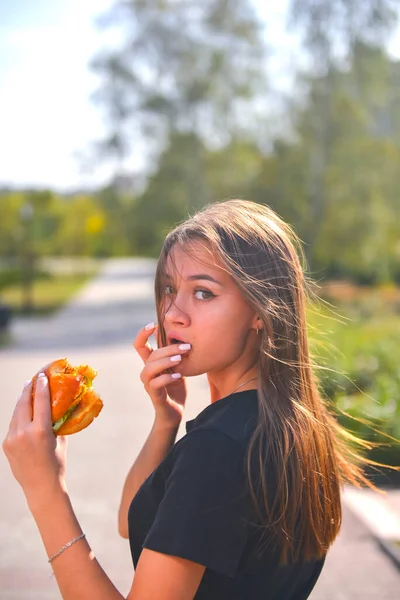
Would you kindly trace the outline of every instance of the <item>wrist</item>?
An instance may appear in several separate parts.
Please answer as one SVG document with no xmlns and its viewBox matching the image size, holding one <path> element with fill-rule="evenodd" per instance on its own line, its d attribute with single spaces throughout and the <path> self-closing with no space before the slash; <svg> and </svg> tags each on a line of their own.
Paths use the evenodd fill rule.
<svg viewBox="0 0 400 600">
<path fill-rule="evenodd" d="M 65 480 L 57 480 L 53 485 L 46 488 L 42 488 L 30 493 L 26 493 L 26 499 L 30 511 L 35 518 L 47 513 L 54 508 L 55 505 L 61 502 L 69 501 L 68 491 Z"/>
<path fill-rule="evenodd" d="M 152 430 L 159 433 L 173 434 L 177 434 L 181 421 L 177 422 L 178 421 L 169 421 L 162 418 L 156 416 L 154 420 Z"/>
</svg>

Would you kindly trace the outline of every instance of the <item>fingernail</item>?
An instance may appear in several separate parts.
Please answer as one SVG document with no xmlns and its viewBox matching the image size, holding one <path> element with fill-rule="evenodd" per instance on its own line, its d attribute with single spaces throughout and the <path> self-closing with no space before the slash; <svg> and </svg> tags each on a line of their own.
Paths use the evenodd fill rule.
<svg viewBox="0 0 400 600">
<path fill-rule="evenodd" d="M 177 362 L 181 360 L 181 355 L 175 355 L 170 358 L 170 360 L 173 362 Z"/>
<path fill-rule="evenodd" d="M 31 383 L 31 379 L 30 379 L 26 381 L 24 385 L 24 387 L 28 387 Z"/>
<path fill-rule="evenodd" d="M 174 373 L 170 376 L 174 379 L 178 379 L 181 378 L 181 374 L 179 373 Z"/>
<path fill-rule="evenodd" d="M 38 376 L 38 381 L 39 385 L 43 388 L 46 386 L 48 381 L 46 376 L 45 373 L 40 373 Z"/>
<path fill-rule="evenodd" d="M 181 344 L 180 346 L 179 344 L 179 349 L 182 350 L 188 350 L 192 347 L 191 346 L 190 344 Z"/>
<path fill-rule="evenodd" d="M 150 330 L 154 328 L 155 328 L 155 324 L 156 323 L 152 322 L 150 323 L 145 326 L 145 330 Z"/>
</svg>

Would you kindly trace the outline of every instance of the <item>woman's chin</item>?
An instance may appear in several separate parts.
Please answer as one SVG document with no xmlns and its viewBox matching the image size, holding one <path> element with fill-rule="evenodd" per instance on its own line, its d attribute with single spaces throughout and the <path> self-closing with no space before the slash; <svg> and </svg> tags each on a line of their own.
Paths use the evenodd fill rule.
<svg viewBox="0 0 400 600">
<path fill-rule="evenodd" d="M 203 369 L 195 365 L 186 363 L 187 364 L 181 363 L 175 370 L 174 368 L 175 371 L 180 373 L 184 377 L 192 377 L 202 375 L 206 373 L 207 372 Z"/>
</svg>

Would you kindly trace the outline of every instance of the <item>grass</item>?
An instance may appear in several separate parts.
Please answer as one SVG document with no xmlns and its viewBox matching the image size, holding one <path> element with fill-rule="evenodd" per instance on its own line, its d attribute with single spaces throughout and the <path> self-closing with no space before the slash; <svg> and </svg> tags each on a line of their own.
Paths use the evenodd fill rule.
<svg viewBox="0 0 400 600">
<path fill-rule="evenodd" d="M 0 331 L 0 348 L 7 345 L 11 340 L 11 337 L 9 332 L 6 332 Z"/>
<path fill-rule="evenodd" d="M 321 294 L 331 305 L 315 303 L 308 308 L 310 343 L 314 359 L 322 368 L 317 371 L 324 396 L 330 400 L 336 408 L 339 420 L 344 427 L 363 439 L 380 445 L 370 452 L 370 458 L 392 465 L 400 465 L 400 445 L 390 438 L 400 439 L 400 293 L 399 287 L 373 288 L 359 287 L 349 284 L 330 288 L 328 294 Z"/>
<path fill-rule="evenodd" d="M 41 279 L 35 282 L 33 288 L 33 298 L 34 304 L 33 309 L 28 316 L 41 316 L 50 315 L 60 308 L 71 298 L 78 292 L 80 288 L 94 276 L 96 272 L 91 273 L 53 276 L 47 279 Z M 13 315 L 26 315 L 22 308 L 22 290 L 20 285 L 12 285 L 0 292 L 0 301 L 12 307 Z"/>
</svg>

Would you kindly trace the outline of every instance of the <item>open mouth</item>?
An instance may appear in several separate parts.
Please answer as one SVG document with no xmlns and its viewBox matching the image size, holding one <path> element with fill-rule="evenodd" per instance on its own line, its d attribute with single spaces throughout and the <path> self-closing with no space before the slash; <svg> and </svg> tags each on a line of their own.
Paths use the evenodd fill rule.
<svg viewBox="0 0 400 600">
<path fill-rule="evenodd" d="M 169 340 L 171 344 L 185 343 L 181 340 L 177 338 L 170 338 L 170 340 Z"/>
<path fill-rule="evenodd" d="M 167 336 L 167 341 L 168 345 L 179 344 L 183 344 L 187 343 L 186 341 L 180 338 Z"/>
</svg>

